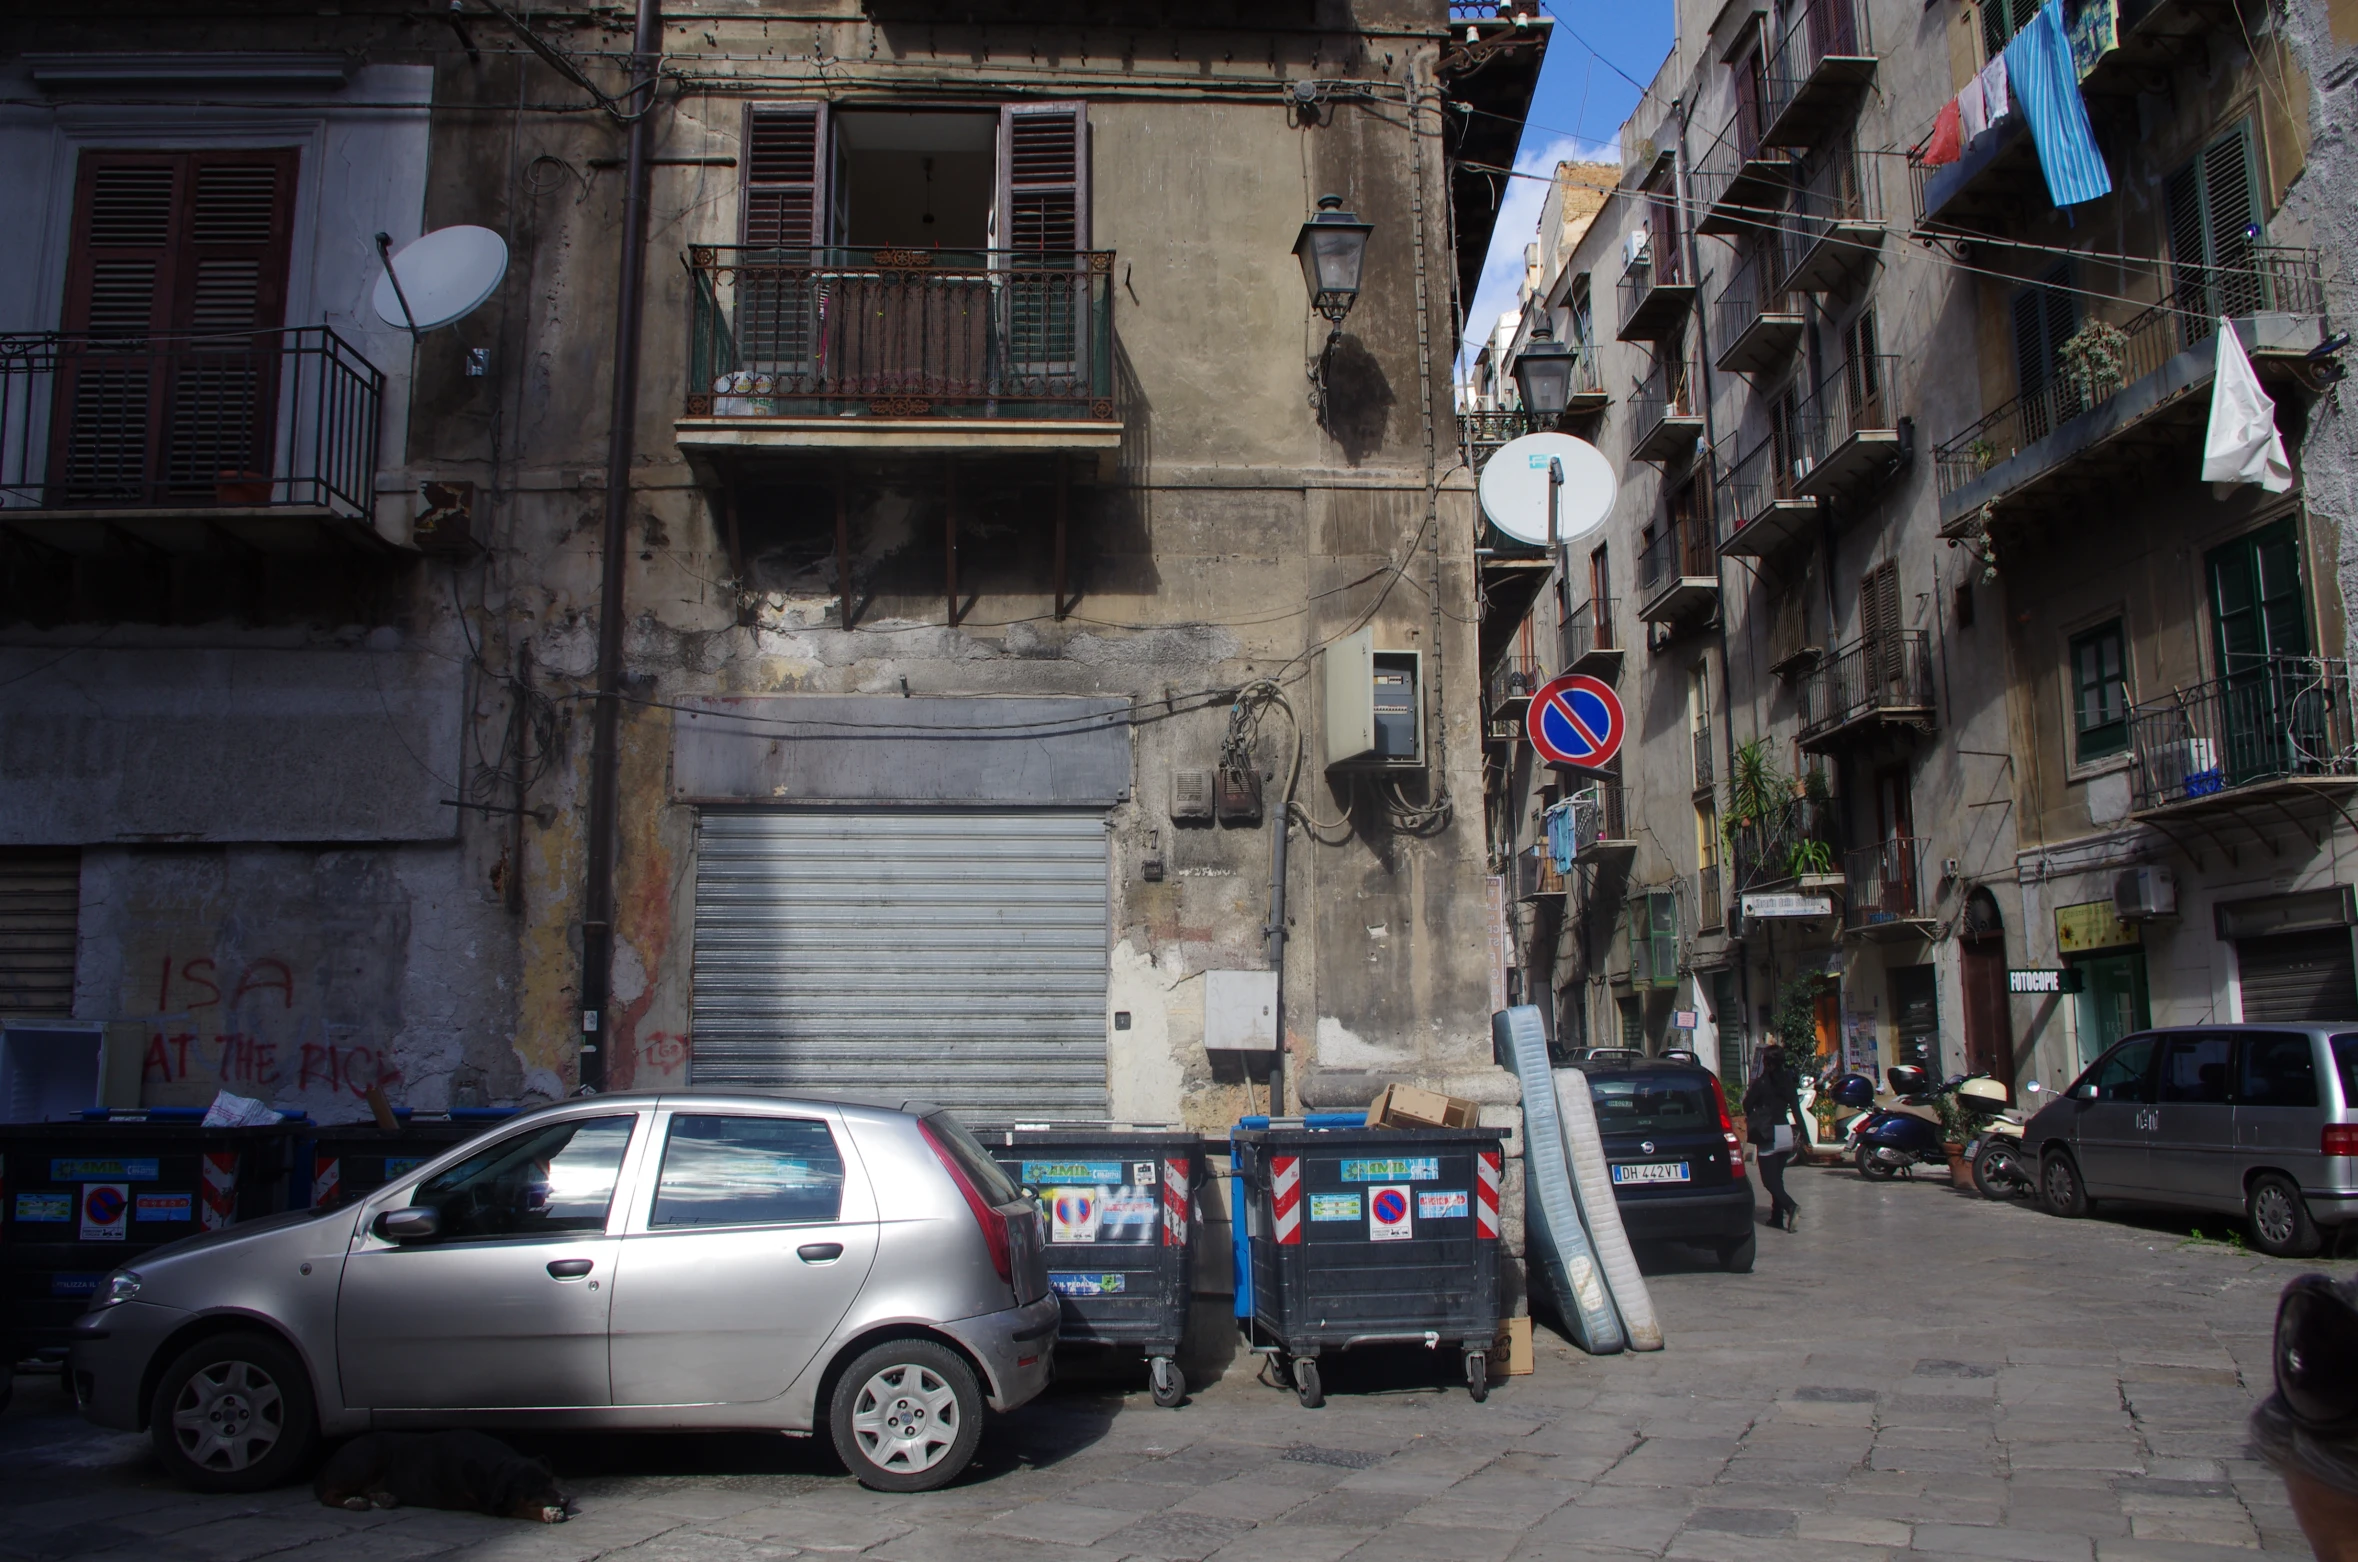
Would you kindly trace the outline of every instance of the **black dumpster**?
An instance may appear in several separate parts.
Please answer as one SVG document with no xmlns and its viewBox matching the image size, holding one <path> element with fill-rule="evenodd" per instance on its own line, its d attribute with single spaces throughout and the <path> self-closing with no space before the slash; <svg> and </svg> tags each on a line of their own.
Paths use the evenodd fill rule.
<svg viewBox="0 0 2358 1562">
<path fill-rule="evenodd" d="M 1230 1138 L 1250 1262 L 1250 1344 L 1289 1367 L 1301 1403 L 1312 1408 L 1324 1402 L 1317 1363 L 1321 1352 L 1379 1344 L 1455 1345 L 1463 1352 L 1466 1383 L 1475 1400 L 1485 1399 L 1498 1313 L 1499 1186 L 1503 1167 L 1503 1129 L 1241 1128 Z"/>
<path fill-rule="evenodd" d="M 122 1119 L 0 1124 L 0 1288 L 0 1359 L 10 1363 L 31 1356 L 62 1356 L 72 1323 L 104 1285 L 108 1273 L 167 1243 L 286 1209 L 291 1124 L 245 1128 L 204 1128 L 200 1111 L 169 1117 L 158 1111 Z"/>
<path fill-rule="evenodd" d="M 427 1116 L 396 1108 L 398 1127 L 388 1131 L 371 1122 L 316 1128 L 305 1125 L 296 1129 L 289 1207 L 330 1207 L 362 1198 L 454 1145 L 476 1137 L 515 1115 L 515 1108 L 457 1108 L 444 1115 Z"/>
<path fill-rule="evenodd" d="M 1060 1344 L 1137 1347 L 1148 1359 L 1154 1401 L 1167 1408 L 1181 1403 L 1187 1388 L 1176 1361 L 1191 1304 L 1194 1248 L 1200 1234 L 1193 1216 L 1195 1191 L 1205 1181 L 1200 1139 L 1191 1133 L 1057 1128 L 985 1132 L 983 1140 L 1007 1174 L 1035 1193 L 1045 1223 L 1051 1287 L 1061 1296 Z"/>
</svg>

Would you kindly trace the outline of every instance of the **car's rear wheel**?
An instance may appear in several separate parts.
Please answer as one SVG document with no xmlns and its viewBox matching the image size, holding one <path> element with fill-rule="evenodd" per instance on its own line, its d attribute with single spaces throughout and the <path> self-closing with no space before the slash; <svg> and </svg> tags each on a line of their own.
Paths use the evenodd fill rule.
<svg viewBox="0 0 2358 1562">
<path fill-rule="evenodd" d="M 302 1361 L 276 1339 L 258 1333 L 240 1332 L 213 1336 L 183 1351 L 163 1373 L 150 1408 L 152 1441 L 166 1470 L 183 1485 L 210 1493 L 256 1492 L 294 1479 L 308 1463 L 317 1441 L 316 1408 Z"/>
<path fill-rule="evenodd" d="M 1753 1272 L 1757 1250 L 1756 1233 L 1748 1231 L 1739 1241 L 1721 1245 L 1717 1250 L 1718 1261 L 1725 1272 L 1741 1274 Z"/>
<path fill-rule="evenodd" d="M 955 1352 L 929 1339 L 888 1340 L 857 1357 L 838 1378 L 830 1404 L 830 1429 L 837 1454 L 860 1483 L 879 1491 L 911 1492 L 935 1489 L 956 1478 L 971 1460 L 979 1442 L 984 1404 L 974 1370 Z"/>
<path fill-rule="evenodd" d="M 2254 1178 L 2247 1199 L 2248 1220 L 2255 1246 L 2271 1256 L 2305 1257 L 2317 1252 L 2321 1244 L 2316 1227 L 2296 1186 L 2284 1177 L 2271 1173 Z"/>
<path fill-rule="evenodd" d="M 2043 1206 L 2052 1214 L 2065 1218 L 2079 1218 L 2088 1213 L 2091 1204 L 2076 1165 L 2067 1153 L 2056 1151 L 2048 1154 L 2042 1163 L 2040 1188 Z"/>
</svg>

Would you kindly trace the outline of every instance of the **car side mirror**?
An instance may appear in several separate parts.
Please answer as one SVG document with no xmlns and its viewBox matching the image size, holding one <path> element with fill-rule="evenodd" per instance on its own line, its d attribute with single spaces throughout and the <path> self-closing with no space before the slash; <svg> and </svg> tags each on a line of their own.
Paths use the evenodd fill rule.
<svg viewBox="0 0 2358 1562">
<path fill-rule="evenodd" d="M 2026 1082 L 2025 1089 L 2026 1093 L 2036 1095 L 2043 1092 L 2043 1087 L 2036 1079 Z"/>
<path fill-rule="evenodd" d="M 376 1218 L 373 1229 L 376 1236 L 399 1245 L 432 1241 L 440 1235 L 441 1223 L 439 1211 L 430 1207 L 408 1207 L 384 1211 Z"/>
</svg>

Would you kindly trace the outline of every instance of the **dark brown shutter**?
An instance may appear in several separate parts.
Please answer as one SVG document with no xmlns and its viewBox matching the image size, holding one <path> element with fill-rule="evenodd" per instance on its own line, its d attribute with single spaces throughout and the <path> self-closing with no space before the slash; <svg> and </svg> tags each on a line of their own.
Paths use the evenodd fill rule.
<svg viewBox="0 0 2358 1562">
<path fill-rule="evenodd" d="M 826 105 L 819 103 L 756 105 L 748 109 L 742 229 L 743 244 L 754 247 L 821 245 L 827 240 L 822 216 L 826 209 Z"/>
<path fill-rule="evenodd" d="M 78 909 L 79 852 L 73 849 L 24 848 L 0 850 L 0 1014 L 35 1015 L 71 1015 L 75 980 Z"/>
<path fill-rule="evenodd" d="M 280 345 L 269 333 L 283 324 L 297 155 L 294 148 L 166 153 L 92 151 L 81 157 L 63 329 L 95 338 L 69 347 L 58 378 L 54 502 L 69 504 L 209 502 L 225 480 L 269 473 Z"/>
<path fill-rule="evenodd" d="M 1886 560 L 1870 568 L 1862 579 L 1860 589 L 1861 630 L 1871 677 L 1880 682 L 1900 677 L 1903 649 L 1899 640 L 1901 612 L 1896 561 Z"/>
<path fill-rule="evenodd" d="M 1076 102 L 1007 105 L 1001 109 L 998 246 L 1012 250 L 1057 253 L 1088 249 L 1090 242 L 1086 105 Z"/>
</svg>

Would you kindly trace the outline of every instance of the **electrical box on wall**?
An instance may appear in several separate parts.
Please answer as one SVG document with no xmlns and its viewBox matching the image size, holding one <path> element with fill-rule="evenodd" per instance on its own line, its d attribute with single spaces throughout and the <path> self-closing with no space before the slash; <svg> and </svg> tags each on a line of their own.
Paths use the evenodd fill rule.
<svg viewBox="0 0 2358 1562">
<path fill-rule="evenodd" d="M 1420 651 L 1376 651 L 1371 628 L 1363 628 L 1328 646 L 1323 653 L 1323 734 L 1327 768 L 1412 769 L 1424 767 L 1424 692 Z"/>
<path fill-rule="evenodd" d="M 1210 821 L 1214 812 L 1214 776 L 1210 769 L 1180 769 L 1173 772 L 1170 817 L 1175 821 Z"/>
<path fill-rule="evenodd" d="M 1277 972 L 1262 970 L 1205 971 L 1205 1046 L 1212 1054 L 1274 1053 L 1278 1046 L 1276 1026 Z"/>
</svg>

